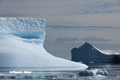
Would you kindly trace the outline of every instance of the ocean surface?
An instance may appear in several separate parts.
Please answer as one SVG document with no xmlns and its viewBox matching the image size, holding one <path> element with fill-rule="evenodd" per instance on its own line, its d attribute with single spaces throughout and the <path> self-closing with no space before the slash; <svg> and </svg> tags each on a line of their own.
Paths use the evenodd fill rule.
<svg viewBox="0 0 120 80">
<path fill-rule="evenodd" d="M 120 64 L 114 64 L 104 63 L 100 63 L 94 64 L 96 63 L 90 63 L 92 64 L 88 64 L 90 70 L 91 69 L 106 69 L 108 73 L 108 75 L 106 76 L 101 75 L 93 76 L 81 76 L 78 74 L 82 71 L 78 70 L 73 70 L 67 71 L 69 70 L 65 71 L 67 70 L 61 71 L 57 70 L 55 71 L 51 70 L 54 68 L 45 68 L 29 67 L 0 67 L 0 80 L 27 80 L 25 79 L 29 80 L 27 79 L 32 80 L 120 80 Z M 45 70 L 47 71 L 44 71 Z"/>
</svg>

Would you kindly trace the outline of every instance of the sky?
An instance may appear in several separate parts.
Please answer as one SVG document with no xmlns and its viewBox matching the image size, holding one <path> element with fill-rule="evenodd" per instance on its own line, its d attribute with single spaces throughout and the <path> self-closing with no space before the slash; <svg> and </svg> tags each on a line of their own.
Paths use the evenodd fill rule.
<svg viewBox="0 0 120 80">
<path fill-rule="evenodd" d="M 71 49 L 75 47 L 79 47 L 80 46 L 86 42 L 88 42 L 100 49 L 103 50 L 110 50 L 119 51 L 120 53 L 120 35 L 119 37 L 120 29 L 120 0 L 0 0 L 0 17 L 18 17 L 37 18 L 45 18 L 46 20 L 46 37 L 44 45 L 45 49 L 50 53 L 56 56 L 61 57 L 67 59 L 71 59 Z"/>
</svg>

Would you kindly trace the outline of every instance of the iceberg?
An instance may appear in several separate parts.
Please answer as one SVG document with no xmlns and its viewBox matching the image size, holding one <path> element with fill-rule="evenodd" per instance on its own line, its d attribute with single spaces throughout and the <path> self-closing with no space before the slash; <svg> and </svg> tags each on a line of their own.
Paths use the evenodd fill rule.
<svg viewBox="0 0 120 80">
<path fill-rule="evenodd" d="M 109 50 L 101 50 L 90 44 L 90 43 L 87 42 L 85 43 L 80 47 L 76 48 L 74 48 L 71 50 L 72 56 L 72 61 L 78 62 L 82 61 L 80 62 L 87 63 L 120 63 L 120 53 L 115 51 Z"/>
<path fill-rule="evenodd" d="M 86 69 L 88 66 L 84 64 L 71 61 L 56 57 L 52 55 L 45 50 L 43 46 L 45 38 L 45 27 L 46 21 L 45 19 L 37 18 L 8 18 L 10 17 L 5 18 L 1 17 L 0 20 L 0 67 L 35 67 L 46 68 L 43 70 L 51 70 L 48 68 L 52 68 L 52 70 L 77 70 Z"/>
</svg>

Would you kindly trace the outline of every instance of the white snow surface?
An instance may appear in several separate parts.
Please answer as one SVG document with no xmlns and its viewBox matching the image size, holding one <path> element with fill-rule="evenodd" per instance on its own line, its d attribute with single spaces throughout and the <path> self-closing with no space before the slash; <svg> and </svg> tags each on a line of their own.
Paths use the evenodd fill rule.
<svg viewBox="0 0 120 80">
<path fill-rule="evenodd" d="M 120 55 L 120 52 L 115 51 L 111 50 L 101 50 L 97 48 L 94 46 L 93 46 L 95 49 L 104 54 L 109 55 Z"/>
<path fill-rule="evenodd" d="M 86 69 L 88 66 L 84 64 L 80 63 L 73 62 L 71 61 L 56 57 L 52 55 L 47 52 L 46 51 L 43 47 L 44 40 L 45 36 L 45 22 L 47 22 L 43 19 L 35 18 L 0 18 L 0 67 L 43 67 L 48 69 L 49 68 L 55 68 L 52 70 L 77 70 Z"/>
<path fill-rule="evenodd" d="M 115 51 L 111 50 L 102 50 L 104 54 L 111 55 L 120 55 L 120 52 Z"/>
</svg>

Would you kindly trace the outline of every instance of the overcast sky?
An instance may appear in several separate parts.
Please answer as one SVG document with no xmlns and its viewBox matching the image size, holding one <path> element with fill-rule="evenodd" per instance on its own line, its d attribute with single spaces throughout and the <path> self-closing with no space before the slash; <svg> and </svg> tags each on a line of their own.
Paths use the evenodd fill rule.
<svg viewBox="0 0 120 80">
<path fill-rule="evenodd" d="M 117 51 L 120 51 L 120 0 L 0 0 L 0 16 L 3 17 L 24 17 L 41 18 L 45 18 L 47 22 L 46 23 L 46 37 L 45 44 L 44 46 L 47 51 L 56 56 L 62 57 L 68 59 L 70 59 L 70 54 L 71 49 L 75 47 L 80 46 L 86 41 L 90 43 L 98 48 L 103 50 L 108 49 L 109 51 L 109 49 Z"/>
</svg>

